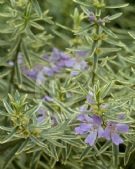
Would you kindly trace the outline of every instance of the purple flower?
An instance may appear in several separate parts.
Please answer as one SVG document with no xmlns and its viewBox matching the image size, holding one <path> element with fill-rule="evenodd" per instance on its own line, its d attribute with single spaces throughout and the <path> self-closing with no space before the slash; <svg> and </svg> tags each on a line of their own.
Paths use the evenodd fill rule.
<svg viewBox="0 0 135 169">
<path fill-rule="evenodd" d="M 54 48 L 52 52 L 50 57 L 47 56 L 45 59 L 47 62 L 48 60 L 49 65 L 48 67 L 44 67 L 45 70 L 44 71 L 46 75 L 51 76 L 55 74 L 56 73 L 61 72 L 59 71 L 63 68 L 69 68 L 73 67 L 76 62 L 76 60 L 63 52 L 60 51 L 56 48 Z"/>
<path fill-rule="evenodd" d="M 76 63 L 75 59 L 71 59 L 71 58 L 67 60 L 65 60 L 65 66 L 69 68 L 74 66 L 75 62 Z"/>
<path fill-rule="evenodd" d="M 62 59 L 66 60 L 70 58 L 69 55 L 65 54 L 64 52 L 60 52 L 61 59 Z"/>
<path fill-rule="evenodd" d="M 55 62 L 60 60 L 61 57 L 60 52 L 57 48 L 54 48 L 51 54 L 50 59 L 54 64 Z"/>
<path fill-rule="evenodd" d="M 118 119 L 122 119 L 120 120 L 125 119 L 126 116 L 125 113 L 122 113 L 118 115 Z"/>
<path fill-rule="evenodd" d="M 43 69 L 44 74 L 50 76 L 52 76 L 54 73 L 52 69 L 53 68 L 45 67 Z"/>
<path fill-rule="evenodd" d="M 77 71 L 72 71 L 70 75 L 72 76 L 76 76 L 80 73 Z"/>
<path fill-rule="evenodd" d="M 87 109 L 86 105 L 84 105 L 80 107 L 80 112 L 86 112 L 87 110 Z"/>
<path fill-rule="evenodd" d="M 39 109 L 38 111 L 38 115 L 39 115 L 37 119 L 38 122 L 40 123 L 44 121 L 45 117 L 45 112 L 47 112 L 43 109 Z"/>
<path fill-rule="evenodd" d="M 85 143 L 89 144 L 90 146 L 94 145 L 95 142 L 97 137 L 99 138 L 103 137 L 104 131 L 101 125 L 102 125 L 102 121 L 101 117 L 100 117 L 96 115 L 92 115 L 94 116 L 90 117 L 87 115 L 79 115 L 78 118 L 78 120 L 84 122 L 80 124 L 80 126 L 75 128 L 76 135 L 77 134 L 81 134 L 79 135 L 87 134 L 88 134 L 88 135 L 85 140 Z"/>
<path fill-rule="evenodd" d="M 49 96 L 47 96 L 47 95 L 43 97 L 44 102 L 45 101 L 52 102 L 53 100 L 53 98 Z"/>
<path fill-rule="evenodd" d="M 84 57 L 82 56 L 87 56 L 88 52 L 89 51 L 79 50 L 75 53 L 78 55 Z"/>
<path fill-rule="evenodd" d="M 90 23 L 94 22 L 96 19 L 96 17 L 93 12 L 90 12 L 89 19 Z"/>
<path fill-rule="evenodd" d="M 86 97 L 88 103 L 90 104 L 94 104 L 95 103 L 94 98 L 94 94 L 91 92 L 89 92 L 89 93 Z"/>
<path fill-rule="evenodd" d="M 124 133 L 128 132 L 129 127 L 128 126 L 127 124 L 122 124 L 114 122 L 109 122 L 108 121 L 107 126 L 105 129 L 104 133 L 104 137 L 108 140 L 112 140 L 113 143 L 117 145 L 121 144 L 122 142 L 123 144 L 123 140 L 119 135 L 120 133 Z"/>
<path fill-rule="evenodd" d="M 76 135 L 77 134 L 78 134 L 82 135 L 86 133 L 88 133 L 89 129 L 90 131 L 91 126 L 89 124 L 85 124 L 83 123 L 81 124 L 80 125 L 80 126 L 75 128 Z"/>
<path fill-rule="evenodd" d="M 54 48 L 52 53 L 50 57 L 50 60 L 53 61 L 51 62 L 55 64 L 55 65 L 60 63 L 61 61 L 63 63 L 62 66 L 66 66 L 65 65 L 64 61 L 70 61 L 71 62 L 72 61 L 73 62 L 71 57 L 70 59 L 70 56 L 66 54 L 65 53 L 60 51 L 56 48 Z"/>
<path fill-rule="evenodd" d="M 27 72 L 27 76 L 28 76 L 35 79 L 37 76 L 37 72 L 38 74 L 37 70 L 33 69 L 32 69 Z"/>
<path fill-rule="evenodd" d="M 39 65 L 35 65 L 32 69 L 29 70 L 26 66 L 22 66 L 21 69 L 23 73 L 32 78 L 35 79 L 37 78 L 37 76 L 43 67 L 44 66 L 37 64 Z"/>
<path fill-rule="evenodd" d="M 104 19 L 103 21 L 100 17 L 97 22 L 99 25 L 103 25 L 104 21 Z"/>
<path fill-rule="evenodd" d="M 82 122 L 93 122 L 92 118 L 87 115 L 81 114 L 77 117 L 77 121 L 78 120 Z"/>
<path fill-rule="evenodd" d="M 75 76 L 79 74 L 79 72 L 85 70 L 87 67 L 87 63 L 85 61 L 77 60 L 76 59 L 75 65 L 74 63 L 73 70 L 71 72 L 71 76 Z"/>
<path fill-rule="evenodd" d="M 48 61 L 49 60 L 49 56 L 50 55 L 46 54 L 42 57 L 44 59 L 42 60 Z"/>
</svg>

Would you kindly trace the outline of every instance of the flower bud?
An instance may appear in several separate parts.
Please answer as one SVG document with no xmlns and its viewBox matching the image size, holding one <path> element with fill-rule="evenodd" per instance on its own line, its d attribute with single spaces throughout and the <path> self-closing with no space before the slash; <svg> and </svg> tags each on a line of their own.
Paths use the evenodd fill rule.
<svg viewBox="0 0 135 169">
<path fill-rule="evenodd" d="M 90 23 L 95 22 L 96 21 L 96 17 L 92 11 L 89 16 L 89 19 Z"/>
</svg>

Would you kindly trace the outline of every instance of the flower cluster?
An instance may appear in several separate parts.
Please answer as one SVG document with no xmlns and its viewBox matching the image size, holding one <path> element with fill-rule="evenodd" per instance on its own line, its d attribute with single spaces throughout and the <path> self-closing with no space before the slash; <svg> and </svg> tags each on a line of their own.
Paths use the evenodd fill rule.
<svg viewBox="0 0 135 169">
<path fill-rule="evenodd" d="M 73 58 L 69 55 L 65 54 L 65 53 L 60 51 L 56 48 L 54 48 L 50 56 L 47 55 L 43 56 L 43 60 L 44 60 L 48 63 L 47 65 L 49 66 L 44 65 L 40 63 L 41 64 L 37 64 L 31 69 L 30 69 L 26 66 L 23 63 L 23 58 L 21 54 L 19 54 L 18 59 L 18 64 L 20 65 L 22 73 L 33 79 L 37 79 L 39 82 L 40 84 L 45 78 L 43 77 L 48 76 L 50 77 L 58 73 L 60 73 L 60 70 L 61 72 L 63 68 L 67 68 L 70 69 L 71 73 L 70 74 L 71 76 L 75 76 L 78 75 L 81 70 L 85 70 L 87 67 L 87 62 L 81 59 L 82 56 L 86 56 L 87 52 L 85 51 L 80 51 L 77 53 L 78 57 L 77 58 Z M 14 66 L 14 63 L 11 61 L 9 61 L 8 64 L 10 66 Z"/>
<path fill-rule="evenodd" d="M 75 130 L 76 134 L 85 135 L 83 134 L 88 134 L 85 140 L 85 143 L 89 144 L 90 146 L 94 145 L 95 142 L 97 137 L 100 138 L 104 138 L 108 140 L 112 140 L 113 143 L 117 145 L 123 143 L 123 139 L 119 136 L 119 134 L 128 132 L 128 128 L 129 128 L 127 124 L 118 123 L 109 121 L 109 123 L 108 121 L 106 127 L 104 130 L 102 126 L 103 122 L 101 117 L 97 115 L 92 115 L 91 117 L 87 115 L 82 114 L 78 116 L 77 120 L 81 121 L 81 122 L 80 126 L 75 128 Z"/>
<path fill-rule="evenodd" d="M 95 23 L 99 25 L 105 25 L 105 23 L 109 23 L 110 21 L 108 16 L 107 16 L 103 18 L 97 18 L 93 12 L 90 12 L 88 19 L 90 23 Z"/>
<path fill-rule="evenodd" d="M 46 75 L 50 76 L 54 75 L 54 74 L 59 72 L 64 68 L 70 68 L 71 70 L 71 75 L 74 76 L 78 75 L 79 71 L 83 70 L 87 67 L 87 63 L 83 60 L 80 59 L 80 57 L 76 58 L 72 58 L 72 57 L 62 52 L 55 48 L 54 48 L 52 52 L 51 56 L 45 56 L 44 58 L 49 64 L 49 66 L 48 67 L 44 67 L 44 71 Z M 80 51 L 79 55 L 81 53 L 81 54 L 86 55 L 86 52 L 82 52 L 82 53 Z"/>
<path fill-rule="evenodd" d="M 94 99 L 94 95 L 92 92 L 88 92 L 90 93 L 86 96 L 87 103 L 91 105 L 91 108 L 87 110 L 87 106 L 85 105 L 80 107 L 80 111 L 83 113 L 91 113 L 91 116 L 84 114 L 80 114 L 77 118 L 81 123 L 80 122 L 80 126 L 75 128 L 75 133 L 81 135 L 87 135 L 86 140 L 85 138 L 85 143 L 90 144 L 88 145 L 93 146 L 95 143 L 97 137 L 100 138 L 104 138 L 107 140 L 112 140 L 112 142 L 116 145 L 123 143 L 123 139 L 120 136 L 120 134 L 127 133 L 129 128 L 129 127 L 127 124 L 114 122 L 110 121 L 105 122 L 105 119 L 103 122 L 102 115 L 97 114 L 93 114 L 95 113 L 92 106 L 97 103 L 96 102 Z M 102 112 L 102 109 L 106 109 L 107 108 L 107 104 L 102 104 L 101 103 L 100 108 Z M 123 118 L 123 114 L 122 114 L 122 118 L 121 117 L 121 115 L 118 116 L 118 118 L 121 118 L 121 120 Z"/>
<path fill-rule="evenodd" d="M 85 140 L 85 143 L 87 143 L 92 146 L 95 142 L 97 135 L 99 139 L 100 138 L 103 136 L 103 129 L 101 125 L 102 123 L 102 121 L 100 117 L 96 115 L 94 115 L 91 117 L 90 117 L 86 115 L 80 115 L 79 117 L 78 115 L 78 120 L 82 122 L 79 127 L 76 127 L 75 130 L 76 134 L 80 134 L 80 135 L 89 133 L 88 134 L 88 135 Z"/>
</svg>

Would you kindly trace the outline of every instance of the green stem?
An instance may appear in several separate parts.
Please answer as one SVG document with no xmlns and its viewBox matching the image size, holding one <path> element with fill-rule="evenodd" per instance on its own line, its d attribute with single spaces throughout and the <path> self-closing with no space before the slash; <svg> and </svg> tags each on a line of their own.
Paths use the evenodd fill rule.
<svg viewBox="0 0 135 169">
<path fill-rule="evenodd" d="M 96 54 L 94 57 L 93 67 L 92 74 L 92 84 L 94 85 L 96 73 L 96 71 L 98 63 L 98 58 Z"/>
<path fill-rule="evenodd" d="M 118 146 L 114 144 L 112 144 L 113 160 L 113 166 L 116 168 L 114 169 L 119 169 L 119 146 Z"/>
<path fill-rule="evenodd" d="M 93 47 L 94 51 L 93 58 L 93 63 L 92 78 L 92 84 L 94 85 L 96 73 L 96 71 L 98 67 L 98 57 L 96 53 L 96 50 L 99 45 L 99 40 L 97 39 L 98 40 L 94 41 L 93 45 L 94 49 Z M 97 8 L 96 10 L 96 14 L 98 20 L 99 19 L 101 15 L 102 10 Z M 99 35 L 100 33 L 100 25 L 97 24 L 95 29 L 96 35 Z"/>
<path fill-rule="evenodd" d="M 93 64 L 92 77 L 92 83 L 94 86 L 96 72 L 98 65 L 98 57 L 96 53 L 94 53 L 93 58 Z M 98 46 L 99 41 L 98 40 L 93 43 L 94 48 Z M 97 24 L 96 31 L 97 36 L 99 33 L 99 27 Z M 96 52 L 96 49 L 95 50 Z"/>
<path fill-rule="evenodd" d="M 12 93 L 10 92 L 12 92 L 12 87 L 14 87 L 14 82 L 15 74 L 15 70 L 18 63 L 18 56 L 20 49 L 21 39 L 22 38 L 18 37 L 19 39 L 18 44 L 14 57 L 12 61 L 13 61 L 14 65 L 11 72 L 11 76 L 9 82 L 9 87 L 8 92 Z"/>
</svg>

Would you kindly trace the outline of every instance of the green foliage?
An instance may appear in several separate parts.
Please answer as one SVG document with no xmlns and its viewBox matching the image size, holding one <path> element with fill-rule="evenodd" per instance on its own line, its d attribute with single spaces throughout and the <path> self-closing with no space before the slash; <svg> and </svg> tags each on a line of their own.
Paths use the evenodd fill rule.
<svg viewBox="0 0 135 169">
<path fill-rule="evenodd" d="M 135 52 L 134 44 L 135 34 L 134 29 L 135 25 L 134 20 L 135 4 L 131 5 L 129 1 L 119 0 L 117 2 L 100 0 L 84 0 L 86 1 L 75 0 L 71 1 L 67 0 L 60 1 L 48 0 L 44 1 L 38 0 L 0 0 L 0 50 L 1 54 L 0 71 L 0 128 L 1 133 L 0 140 L 0 169 L 85 169 L 89 168 L 94 169 L 134 169 L 135 139 L 135 107 L 135 89 L 134 85 L 135 67 Z M 78 115 L 82 113 L 80 109 L 83 105 L 87 109 L 85 113 L 91 115 L 92 113 L 101 116 L 103 120 L 103 127 L 105 128 L 108 120 L 129 125 L 129 133 L 121 135 L 125 143 L 118 146 L 113 144 L 111 140 L 108 141 L 103 138 L 96 140 L 94 146 L 87 145 L 84 141 L 85 136 L 76 135 L 74 129 L 80 123 L 76 120 Z M 51 50 L 57 46 L 73 59 L 77 59 L 77 67 L 81 60 L 87 62 L 87 69 L 81 70 L 69 66 L 52 76 L 43 75 L 44 68 L 55 65 L 52 60 L 47 61 L 46 56 L 52 56 Z M 38 74 L 35 79 L 27 74 L 26 70 L 32 73 L 38 64 Z M 91 92 L 93 93 L 94 103 L 90 104 L 85 97 Z M 79 57 L 79 51 L 86 52 L 86 56 Z M 117 117 L 122 114 L 126 115 L 122 120 Z M 78 71 L 76 76 L 71 76 L 73 71 Z M 102 106 L 107 104 L 107 108 Z M 91 15 L 94 19 L 90 20 Z"/>
</svg>

